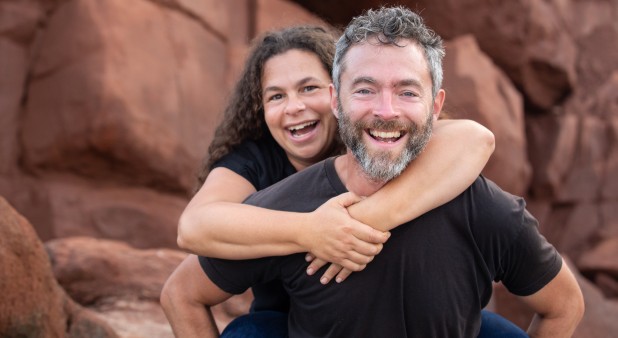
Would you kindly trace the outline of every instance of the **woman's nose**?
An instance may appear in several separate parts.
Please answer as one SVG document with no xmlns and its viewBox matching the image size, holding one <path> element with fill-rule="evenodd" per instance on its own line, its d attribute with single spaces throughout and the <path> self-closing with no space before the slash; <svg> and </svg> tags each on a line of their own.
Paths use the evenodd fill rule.
<svg viewBox="0 0 618 338">
<path fill-rule="evenodd" d="M 299 112 L 304 110 L 306 107 L 303 101 L 296 95 L 288 95 L 288 100 L 286 104 L 285 111 L 286 114 L 295 114 Z"/>
</svg>

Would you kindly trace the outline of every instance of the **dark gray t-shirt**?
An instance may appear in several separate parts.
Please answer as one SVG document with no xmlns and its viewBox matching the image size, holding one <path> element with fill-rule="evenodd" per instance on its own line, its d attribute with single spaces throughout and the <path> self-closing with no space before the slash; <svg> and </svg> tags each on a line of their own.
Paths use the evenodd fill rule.
<svg viewBox="0 0 618 338">
<path fill-rule="evenodd" d="M 559 254 L 538 232 L 537 222 L 525 209 L 525 201 L 501 190 L 489 180 L 479 177 L 466 191 L 452 201 L 392 230 L 392 235 L 381 253 L 361 272 L 353 274 L 342 284 L 332 283 L 325 286 L 319 283 L 319 272 L 312 276 L 306 276 L 304 254 L 237 261 L 201 258 L 200 263 L 211 280 L 226 292 L 238 294 L 255 284 L 280 279 L 291 298 L 289 328 L 291 337 L 406 337 L 476 337 L 480 326 L 480 311 L 489 301 L 492 290 L 492 281 L 501 281 L 512 292 L 518 295 L 529 295 L 539 290 L 556 276 L 562 264 Z M 328 199 L 346 191 L 335 170 L 333 159 L 328 159 L 251 196 L 245 203 L 273 209 L 303 212 L 313 211 Z"/>
</svg>

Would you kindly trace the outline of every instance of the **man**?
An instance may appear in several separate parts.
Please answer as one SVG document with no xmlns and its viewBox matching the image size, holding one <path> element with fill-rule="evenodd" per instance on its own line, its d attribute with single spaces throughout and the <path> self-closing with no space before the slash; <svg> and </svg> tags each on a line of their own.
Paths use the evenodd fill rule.
<svg viewBox="0 0 618 338">
<path fill-rule="evenodd" d="M 277 279 L 281 280 L 290 296 L 289 336 L 373 337 L 377 336 L 460 337 L 475 337 L 479 330 L 481 309 L 488 303 L 492 290 L 492 281 L 502 281 L 504 285 L 538 313 L 529 329 L 529 335 L 541 337 L 564 337 L 572 334 L 583 313 L 582 295 L 573 276 L 556 251 L 538 232 L 536 221 L 526 210 L 524 201 L 504 192 L 489 181 L 480 176 L 473 185 L 457 198 L 415 220 L 394 229 L 388 243 L 362 273 L 354 274 L 343 283 L 324 286 L 305 272 L 303 254 L 238 261 L 199 258 L 204 274 L 197 274 L 187 281 L 187 288 L 195 288 L 196 301 L 213 306 L 253 285 Z M 363 196 L 369 196 L 399 174 L 423 149 L 431 134 L 432 123 L 439 115 L 446 94 L 441 88 L 443 49 L 441 39 L 425 26 L 418 15 L 401 7 L 373 10 L 353 20 L 338 43 L 333 71 L 332 106 L 338 118 L 341 136 L 349 150 L 345 155 L 324 161 L 250 197 L 245 203 L 287 211 L 310 212 L 332 197 L 348 191 Z M 197 260 L 185 263 L 196 265 Z"/>
</svg>

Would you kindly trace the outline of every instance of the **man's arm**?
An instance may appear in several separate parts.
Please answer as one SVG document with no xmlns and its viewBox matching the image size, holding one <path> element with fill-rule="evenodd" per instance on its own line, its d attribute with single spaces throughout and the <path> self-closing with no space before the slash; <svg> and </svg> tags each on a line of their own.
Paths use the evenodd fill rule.
<svg viewBox="0 0 618 338">
<path fill-rule="evenodd" d="M 528 334 L 532 337 L 571 337 L 584 314 L 584 302 L 582 293 L 576 280 L 564 260 L 561 269 L 554 279 L 540 290 L 529 296 L 518 297 L 536 312 L 536 314 L 528 329 Z"/>
<path fill-rule="evenodd" d="M 203 271 L 196 255 L 190 255 L 179 265 L 166 282 L 161 293 L 160 303 L 172 327 L 175 337 L 219 337 L 219 333 L 209 307 L 221 303 L 233 295 L 223 291 L 214 284 Z"/>
</svg>

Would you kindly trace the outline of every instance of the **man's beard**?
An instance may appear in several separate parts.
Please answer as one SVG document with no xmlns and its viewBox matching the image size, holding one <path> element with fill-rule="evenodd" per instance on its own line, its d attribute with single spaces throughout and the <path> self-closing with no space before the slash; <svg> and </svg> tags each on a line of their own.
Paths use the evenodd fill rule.
<svg viewBox="0 0 618 338">
<path fill-rule="evenodd" d="M 377 117 L 368 123 L 360 121 L 352 122 L 347 114 L 342 111 L 341 104 L 339 104 L 338 113 L 338 120 L 339 132 L 343 142 L 349 148 L 366 175 L 373 181 L 382 182 L 389 181 L 401 174 L 408 164 L 420 154 L 430 139 L 432 131 L 433 115 L 429 113 L 424 126 L 418 126 L 415 122 L 405 123 L 396 120 L 386 121 Z M 373 151 L 370 153 L 362 137 L 364 130 L 372 129 L 382 131 L 400 131 L 404 132 L 408 135 L 408 139 L 400 155 L 393 154 L 389 151 Z"/>
</svg>

